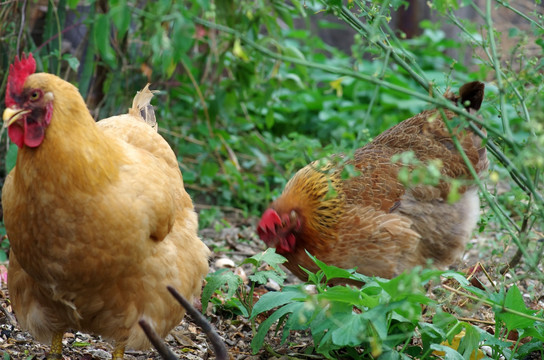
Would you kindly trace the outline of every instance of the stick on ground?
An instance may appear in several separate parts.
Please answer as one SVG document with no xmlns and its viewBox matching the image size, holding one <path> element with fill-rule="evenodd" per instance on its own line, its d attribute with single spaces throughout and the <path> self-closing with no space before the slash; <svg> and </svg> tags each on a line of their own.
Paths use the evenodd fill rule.
<svg viewBox="0 0 544 360">
<path fill-rule="evenodd" d="M 177 290 L 170 286 L 167 286 L 168 291 L 172 294 L 181 305 L 186 309 L 187 313 L 198 326 L 200 326 L 209 339 L 211 343 L 215 353 L 216 359 L 221 360 L 228 360 L 228 355 L 227 350 L 223 340 L 221 338 L 217 333 L 213 327 L 202 314 L 189 303 Z"/>
<path fill-rule="evenodd" d="M 200 326 L 209 339 L 218 360 L 228 360 L 228 355 L 224 342 L 204 316 L 178 292 L 172 287 L 168 285 L 167 289 L 185 309 L 196 325 Z M 138 322 L 146 335 L 161 357 L 165 360 L 178 360 L 174 353 L 170 350 L 150 325 L 143 318 Z"/>
<path fill-rule="evenodd" d="M 139 320 L 139 324 L 142 328 L 144 332 L 152 344 L 156 349 L 160 355 L 164 360 L 179 360 L 175 355 L 165 344 L 155 331 L 153 329 L 149 323 L 143 319 Z"/>
</svg>

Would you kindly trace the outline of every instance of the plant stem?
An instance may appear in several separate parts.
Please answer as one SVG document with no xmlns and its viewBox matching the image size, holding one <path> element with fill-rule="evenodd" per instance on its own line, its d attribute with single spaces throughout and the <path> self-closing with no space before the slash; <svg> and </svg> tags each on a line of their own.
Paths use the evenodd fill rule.
<svg viewBox="0 0 544 360">
<path fill-rule="evenodd" d="M 496 307 L 500 306 L 502 311 L 510 313 L 519 316 L 536 321 L 543 322 L 544 324 L 544 318 L 539 317 L 527 314 L 511 309 L 495 303 L 489 300 L 480 298 L 467 293 L 463 292 L 442 283 L 442 287 L 448 290 L 457 294 L 478 302 L 481 302 L 491 307 Z"/>
</svg>

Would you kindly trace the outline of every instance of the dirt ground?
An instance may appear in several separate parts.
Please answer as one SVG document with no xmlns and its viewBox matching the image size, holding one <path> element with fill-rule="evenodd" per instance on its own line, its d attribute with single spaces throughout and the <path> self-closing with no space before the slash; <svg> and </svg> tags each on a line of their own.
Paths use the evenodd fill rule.
<svg viewBox="0 0 544 360">
<path fill-rule="evenodd" d="M 248 321 L 242 317 L 234 318 L 225 318 L 214 313 L 210 305 L 206 315 L 226 344 L 230 359 L 320 359 L 315 355 L 304 355 L 304 350 L 312 345 L 311 337 L 305 333 L 293 333 L 286 343 L 298 345 L 289 347 L 280 343 L 280 336 L 271 331 L 266 342 L 269 346 L 267 350 L 262 350 L 257 354 L 252 354 L 250 344 L 252 337 L 252 329 Z M 232 226 L 218 226 L 202 230 L 200 234 L 208 246 L 215 250 L 210 261 L 211 271 L 216 270 L 218 265 L 226 258 L 237 264 L 246 258 L 264 250 L 264 246 L 257 237 L 253 229 L 257 219 L 245 220 L 240 218 L 228 220 Z M 30 334 L 19 329 L 9 303 L 9 295 L 3 280 L 0 295 L 0 301 L 3 311 L 0 315 L 0 353 L 3 353 L 3 359 L 44 359 L 49 349 L 49 345 L 35 342 Z M 168 347 L 181 359 L 215 359 L 208 339 L 199 328 L 186 316 L 182 324 L 175 328 L 165 340 Z M 63 354 L 64 359 L 96 360 L 111 359 L 112 346 L 95 336 L 75 332 L 65 334 Z M 491 245 L 492 239 L 479 236 L 471 242 L 461 262 L 456 268 L 465 269 L 474 265 L 479 261 L 492 273 L 497 273 L 495 269 L 512 256 L 512 248 L 503 257 L 501 251 L 494 251 Z M 527 296 L 528 306 L 534 309 L 544 309 L 544 295 L 543 284 L 526 279 L 517 284 L 523 293 L 542 294 L 541 298 Z M 475 324 L 483 328 L 493 326 L 485 323 L 493 320 L 493 313 L 488 309 L 483 307 L 475 313 L 465 315 L 470 318 L 480 322 Z M 162 359 L 154 349 L 143 352 L 126 351 L 125 360 Z M 297 279 L 290 275 L 286 283 L 297 283 Z M 480 276 L 482 283 L 488 281 L 484 276 Z M 263 292 L 273 289 L 259 289 Z"/>
</svg>

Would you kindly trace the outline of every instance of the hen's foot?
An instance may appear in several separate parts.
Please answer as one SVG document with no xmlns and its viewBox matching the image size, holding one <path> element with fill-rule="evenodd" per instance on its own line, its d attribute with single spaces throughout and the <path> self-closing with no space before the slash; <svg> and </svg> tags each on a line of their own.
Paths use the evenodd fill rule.
<svg viewBox="0 0 544 360">
<path fill-rule="evenodd" d="M 125 347 L 123 346 L 116 346 L 112 354 L 112 360 L 123 360 L 124 358 L 124 353 Z"/>
<path fill-rule="evenodd" d="M 46 360 L 55 360 L 62 359 L 62 345 L 63 333 L 58 333 L 53 335 L 50 352 L 47 356 Z"/>
</svg>

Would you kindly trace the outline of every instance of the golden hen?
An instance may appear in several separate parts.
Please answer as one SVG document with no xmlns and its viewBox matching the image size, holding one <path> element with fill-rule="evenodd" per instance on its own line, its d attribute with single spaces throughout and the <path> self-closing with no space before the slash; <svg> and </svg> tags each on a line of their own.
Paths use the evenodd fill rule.
<svg viewBox="0 0 544 360">
<path fill-rule="evenodd" d="M 199 295 L 203 278 L 208 270 L 208 249 L 197 236 L 197 218 L 191 199 L 185 190 L 176 157 L 167 143 L 146 121 L 155 120 L 149 100 L 153 96 L 147 88 L 137 95 L 130 113 L 94 122 L 77 88 L 50 73 L 35 73 L 35 62 L 31 54 L 11 64 L 3 119 L 11 139 L 19 148 L 15 167 L 7 177 L 2 193 L 5 225 L 11 246 L 8 274 L 8 285 L 11 301 L 19 323 L 41 342 L 52 341 L 50 359 L 61 357 L 63 332 L 72 329 L 97 334 L 115 341 L 113 359 L 123 359 L 125 347 L 145 350 L 150 344 L 137 322 L 143 318 L 163 337 L 182 320 L 184 311 L 166 289 L 170 284 L 189 300 Z"/>
<path fill-rule="evenodd" d="M 342 179 L 342 166 L 336 166 L 330 161 L 322 168 L 317 161 L 299 170 L 287 184 L 281 196 L 272 203 L 262 216 L 257 229 L 260 238 L 268 245 L 287 258 L 286 267 L 304 281 L 308 276 L 299 266 L 315 272 L 319 269 L 307 255 L 305 250 L 325 263 L 343 268 L 357 268 L 358 272 L 366 275 L 391 278 L 416 265 L 425 265 L 429 258 L 435 266 L 444 267 L 454 262 L 463 250 L 477 222 L 479 211 L 479 200 L 476 187 L 469 184 L 459 189 L 462 198 L 453 204 L 446 201 L 452 184 L 444 178 L 436 187 L 421 185 L 404 187 L 398 178 L 399 169 L 404 165 L 391 160 L 394 155 L 411 150 L 422 163 L 438 158 L 442 164 L 441 173 L 445 178 L 471 180 L 470 172 L 456 148 L 437 109 L 425 111 L 394 126 L 354 153 L 354 158 L 346 162 L 354 166 L 359 175 Z M 486 152 L 480 138 L 471 132 L 459 129 L 457 136 L 464 150 L 479 175 L 489 167 Z M 464 104 L 469 111 L 478 110 L 483 99 L 484 83 L 472 82 L 461 87 L 459 96 L 447 93 L 448 99 Z M 454 117 L 454 112 L 445 110 L 448 121 Z"/>
</svg>

